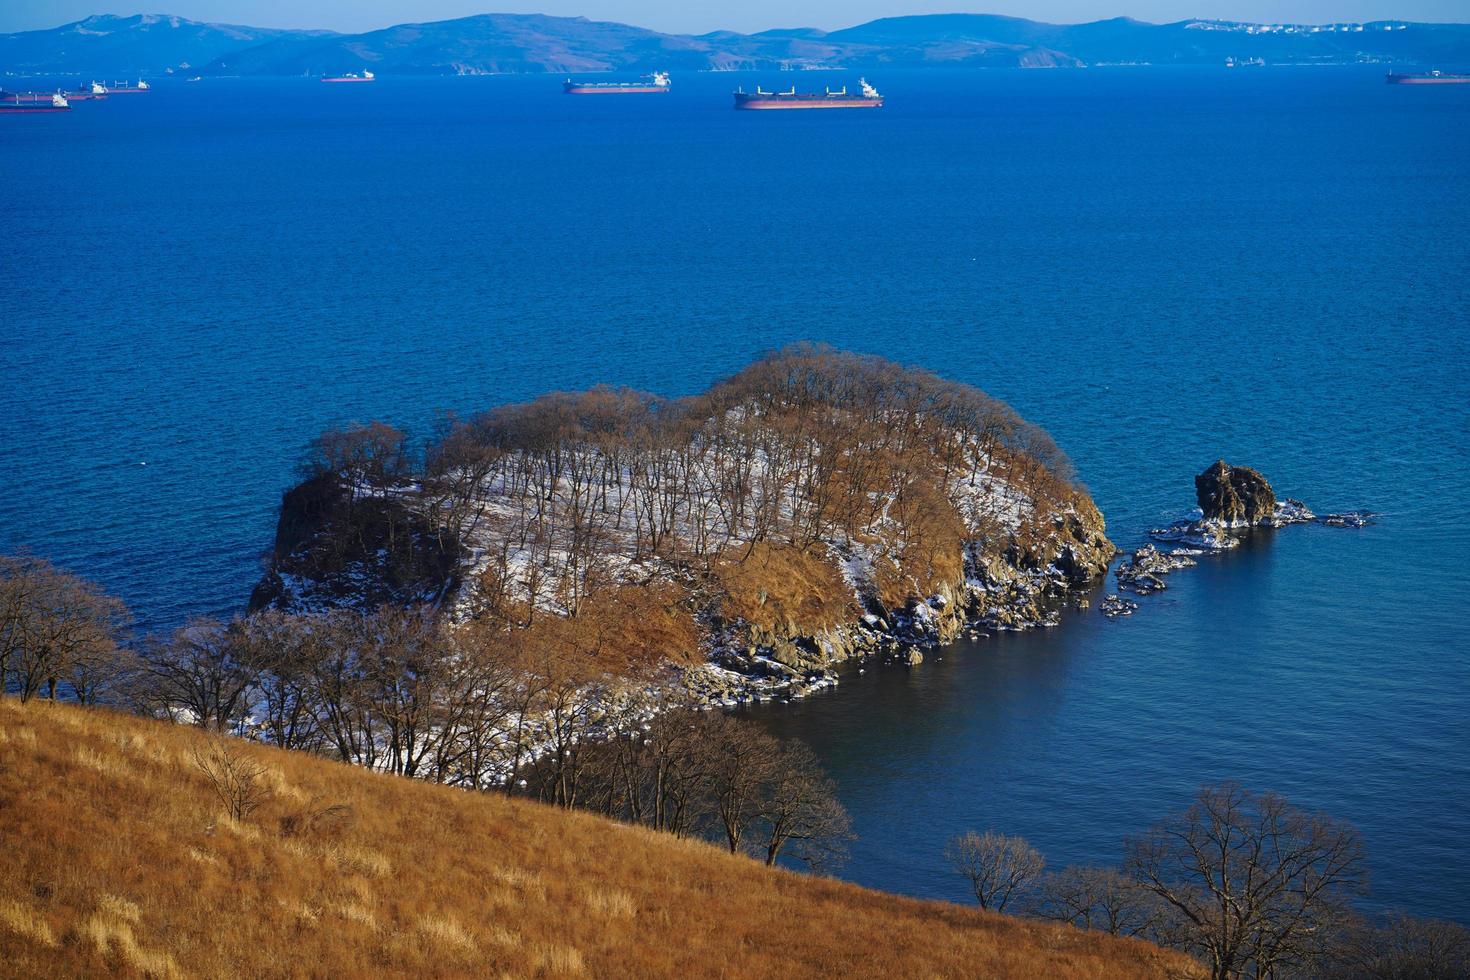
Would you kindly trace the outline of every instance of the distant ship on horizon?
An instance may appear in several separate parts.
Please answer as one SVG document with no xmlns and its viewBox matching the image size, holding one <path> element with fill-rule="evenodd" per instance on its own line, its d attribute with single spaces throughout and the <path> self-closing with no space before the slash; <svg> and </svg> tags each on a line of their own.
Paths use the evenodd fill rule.
<svg viewBox="0 0 1470 980">
<path fill-rule="evenodd" d="M 106 93 L 111 94 L 141 94 L 151 92 L 151 87 L 148 82 L 140 79 L 136 84 L 130 84 L 126 82 L 115 82 L 111 85 L 105 87 Z M 97 83 L 93 83 L 94 87 L 100 87 Z"/>
<path fill-rule="evenodd" d="M 795 86 L 785 92 L 766 92 L 758 86 L 755 93 L 745 93 L 742 88 L 734 93 L 734 108 L 744 110 L 828 109 L 837 108 L 880 108 L 884 103 L 882 95 L 863 77 L 859 79 L 860 94 L 849 94 L 845 85 L 835 93 L 828 86 L 823 93 L 797 93 Z"/>
<path fill-rule="evenodd" d="M 321 81 L 325 83 L 365 83 L 375 81 L 375 76 L 373 72 L 365 70 L 360 73 L 345 73 L 341 75 L 331 76 L 322 76 Z"/>
<path fill-rule="evenodd" d="M 568 78 L 563 84 L 564 94 L 579 95 L 608 94 L 648 94 L 667 93 L 671 88 L 671 79 L 667 72 L 656 72 L 639 82 L 578 82 Z"/>
<path fill-rule="evenodd" d="M 1470 84 L 1470 74 L 1447 73 L 1437 70 L 1433 70 L 1426 73 L 1398 74 L 1390 71 L 1385 79 L 1388 84 L 1419 85 L 1458 84 Z"/>
</svg>

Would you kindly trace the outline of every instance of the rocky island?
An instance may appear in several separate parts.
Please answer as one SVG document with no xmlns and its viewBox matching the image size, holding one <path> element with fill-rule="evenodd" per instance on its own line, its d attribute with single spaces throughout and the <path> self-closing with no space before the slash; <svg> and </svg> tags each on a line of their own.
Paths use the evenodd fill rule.
<svg viewBox="0 0 1470 980">
<path fill-rule="evenodd" d="M 659 661 L 699 700 L 720 704 L 752 697 L 795 696 L 833 682 L 836 664 L 873 655 L 917 663 L 925 649 L 974 628 L 1021 629 L 1053 622 L 1065 599 L 1104 576 L 1115 552 L 1101 515 L 1052 440 L 1008 407 L 973 388 L 873 358 L 802 346 L 768 356 L 698 396 L 673 401 L 619 388 L 555 394 L 456 423 L 418 461 L 409 459 L 403 434 L 382 423 L 326 435 L 319 439 L 305 480 L 286 494 L 268 571 L 251 606 L 299 612 L 405 603 L 432 603 L 448 620 L 518 636 L 572 630 L 608 664 Z"/>
<path fill-rule="evenodd" d="M 1199 517 L 1149 532 L 1155 540 L 1180 542 L 1209 551 L 1225 550 L 1239 545 L 1239 533 L 1262 528 L 1278 528 L 1294 524 L 1316 523 L 1334 527 L 1363 527 L 1373 522 L 1374 515 L 1367 511 L 1349 511 L 1318 516 L 1302 501 L 1291 498 L 1278 499 L 1268 480 L 1257 470 L 1218 460 L 1195 478 Z"/>
</svg>

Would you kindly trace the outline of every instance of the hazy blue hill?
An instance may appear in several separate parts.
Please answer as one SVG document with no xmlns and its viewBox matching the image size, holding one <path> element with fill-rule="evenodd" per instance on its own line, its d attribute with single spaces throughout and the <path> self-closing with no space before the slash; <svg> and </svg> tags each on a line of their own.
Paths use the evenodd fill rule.
<svg viewBox="0 0 1470 980">
<path fill-rule="evenodd" d="M 622 24 L 540 15 L 488 14 L 437 22 L 401 25 L 363 34 L 320 39 L 285 38 L 224 57 L 210 69 L 231 74 L 314 74 L 363 67 L 387 73 L 441 74 L 496 72 L 551 72 L 608 70 L 656 65 L 672 68 L 706 67 L 705 47 L 692 38 L 667 35 Z"/>
<path fill-rule="evenodd" d="M 1350 29 L 1270 28 L 1226 22 L 1189 21 L 1160 25 L 1120 18 L 1070 26 L 988 14 L 944 14 L 885 18 L 830 33 L 808 28 L 775 29 L 748 35 L 723 30 L 696 36 L 670 35 L 618 23 L 542 15 L 488 14 L 445 21 L 400 25 L 359 35 L 271 30 L 199 23 L 168 16 L 94 17 L 55 29 L 0 36 L 0 72 L 156 72 L 186 62 L 214 74 L 299 75 L 369 68 L 383 74 L 443 74 L 734 69 L 816 66 L 857 68 L 934 66 L 1043 67 L 1116 63 L 1221 64 L 1228 58 L 1290 64 L 1369 62 L 1432 65 L 1453 68 L 1470 66 L 1470 25 L 1376 23 Z"/>
<path fill-rule="evenodd" d="M 872 45 L 904 44 L 911 45 L 960 40 L 985 41 L 1002 44 L 1034 44 L 1064 27 L 1008 16 L 981 14 L 933 14 L 883 18 L 863 24 L 828 33 L 827 40 Z"/>
<path fill-rule="evenodd" d="M 207 69 L 218 74 L 313 74 L 364 67 L 383 74 L 472 74 L 476 73 L 689 70 L 775 67 L 787 62 L 824 64 L 851 63 L 867 52 L 859 46 L 831 44 L 817 31 L 789 31 L 750 36 L 723 30 L 697 36 L 669 35 L 617 23 L 541 15 L 490 14 L 433 23 L 403 25 L 361 35 L 321 38 L 285 38 L 224 56 Z"/>
<path fill-rule="evenodd" d="M 229 52 L 285 36 L 306 37 L 331 36 L 331 31 L 286 31 L 243 26 L 202 23 L 172 16 L 155 14 L 126 16 L 99 15 L 51 29 L 0 35 L 0 70 L 15 73 L 73 72 L 118 73 L 155 72 L 182 64 L 203 65 Z"/>
<path fill-rule="evenodd" d="M 977 14 L 941 14 L 885 18 L 828 34 L 825 40 L 882 49 L 902 48 L 931 53 L 947 45 L 991 43 L 1062 52 L 1083 63 L 1144 62 L 1159 64 L 1220 64 L 1229 56 L 1237 59 L 1260 58 L 1272 63 L 1383 61 L 1460 64 L 1470 59 L 1470 24 L 1411 24 L 1400 30 L 1400 22 L 1377 22 L 1361 25 L 1363 30 L 1294 28 L 1265 31 L 1246 23 L 1190 20 L 1167 24 L 1153 24 L 1123 17 L 1075 25 L 1057 25 L 1004 16 Z"/>
<path fill-rule="evenodd" d="M 687 70 L 776 67 L 787 62 L 819 64 L 852 63 L 868 52 L 859 46 L 829 44 L 818 32 L 794 31 L 755 36 L 720 30 L 699 36 L 669 35 L 617 23 L 541 15 L 490 14 L 433 23 L 403 25 L 365 34 L 325 38 L 285 38 L 229 54 L 207 68 L 218 74 L 313 74 L 364 67 L 383 74 L 468 74 L 498 72 L 555 72 Z"/>
<path fill-rule="evenodd" d="M 1269 63 L 1309 64 L 1366 61 L 1405 62 L 1432 62 L 1447 58 L 1461 62 L 1470 57 L 1470 25 L 1438 25 L 1414 24 L 1397 30 L 1399 22 L 1363 24 L 1362 30 L 1297 28 L 1263 31 L 1244 23 L 1195 20 L 1159 25 L 1121 19 L 1059 28 L 1051 42 L 1089 63 L 1140 62 L 1159 64 L 1220 64 L 1227 56 L 1237 59 L 1260 58 Z"/>
<path fill-rule="evenodd" d="M 784 28 L 780 29 L 771 29 L 755 33 L 749 36 L 754 39 L 788 39 L 819 40 L 827 37 L 829 33 L 815 28 Z"/>
</svg>

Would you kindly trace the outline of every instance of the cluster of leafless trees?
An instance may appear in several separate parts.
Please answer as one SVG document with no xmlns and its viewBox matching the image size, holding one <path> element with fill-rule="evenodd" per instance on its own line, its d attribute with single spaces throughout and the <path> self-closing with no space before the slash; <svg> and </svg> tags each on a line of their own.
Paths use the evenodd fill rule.
<svg viewBox="0 0 1470 980">
<path fill-rule="evenodd" d="M 576 802 L 582 807 L 681 836 L 701 834 L 725 844 L 732 853 L 750 852 L 772 865 L 783 855 L 815 868 L 832 867 L 845 856 L 845 842 L 851 838 L 849 818 L 812 750 L 799 741 L 781 741 L 751 722 L 723 713 L 681 708 L 660 713 L 645 726 L 590 745 L 578 763 Z"/>
<path fill-rule="evenodd" d="M 0 689 L 14 691 L 23 701 L 38 696 L 54 698 L 60 693 L 82 703 L 93 703 L 110 693 L 126 673 L 128 654 L 123 642 L 130 617 L 124 604 L 86 581 L 60 571 L 45 560 L 26 556 L 0 557 Z"/>
<path fill-rule="evenodd" d="M 945 856 L 970 885 L 980 906 L 998 911 L 1012 909 L 1118 935 L 1140 937 L 1188 951 L 1207 964 L 1212 980 L 1243 978 L 1358 978 L 1371 980 L 1449 980 L 1470 975 L 1470 933 L 1451 923 L 1398 917 L 1372 923 L 1355 913 L 1352 900 L 1366 890 L 1367 873 L 1361 839 L 1354 829 L 1327 816 L 1302 810 L 1275 793 L 1254 793 L 1232 783 L 1204 787 L 1188 808 L 1159 822 L 1142 836 L 1127 842 L 1122 869 L 1074 866 L 1046 875 L 1044 857 L 1023 839 L 994 832 L 964 834 L 950 840 Z"/>
<path fill-rule="evenodd" d="M 876 545 L 882 558 L 872 590 L 893 607 L 958 576 L 965 538 L 999 551 L 1017 546 L 1022 552 L 1050 532 L 1053 510 L 1076 499 L 1069 463 L 1049 438 L 1006 406 L 973 388 L 877 359 L 798 346 L 766 357 L 701 396 L 673 401 L 619 388 L 556 394 L 445 425 L 420 468 L 410 465 L 402 433 L 381 424 L 325 434 L 316 444 L 308 474 L 349 487 L 346 510 L 383 522 L 383 500 L 407 501 L 446 546 L 464 542 L 480 552 L 478 584 L 485 610 L 507 620 L 528 621 L 540 608 L 575 614 L 587 597 L 637 571 L 680 569 L 707 576 L 748 557 L 758 545 L 818 552 L 824 543 Z M 1024 502 L 978 491 L 1002 483 L 1016 490 Z M 391 536 L 384 548 L 413 547 L 415 535 Z M 325 535 L 338 545 L 352 535 Z"/>
<path fill-rule="evenodd" d="M 119 601 L 38 559 L 0 559 L 0 663 L 7 688 L 23 698 L 64 696 L 91 702 L 105 698 L 151 715 L 398 774 L 470 788 L 530 794 L 560 806 L 586 808 L 682 836 L 704 835 L 773 863 L 784 855 L 818 867 L 835 862 L 848 835 L 847 817 L 809 748 L 773 738 L 755 725 L 730 716 L 659 704 L 638 682 L 662 659 L 661 602 L 656 587 L 622 593 L 632 607 L 588 604 L 578 617 L 551 617 L 539 625 L 510 631 L 485 621 L 449 627 L 427 606 L 301 615 L 270 611 L 231 621 L 196 620 L 165 637 L 129 646 L 121 632 L 127 616 Z M 241 774 L 217 759 L 199 766 L 233 802 Z M 671 625 L 688 621 L 664 614 Z"/>
</svg>

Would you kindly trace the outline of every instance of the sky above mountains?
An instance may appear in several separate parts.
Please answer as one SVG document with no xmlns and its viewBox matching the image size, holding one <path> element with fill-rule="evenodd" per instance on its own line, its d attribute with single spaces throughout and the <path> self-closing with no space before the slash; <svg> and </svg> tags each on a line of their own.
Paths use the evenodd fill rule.
<svg viewBox="0 0 1470 980">
<path fill-rule="evenodd" d="M 197 20 L 289 28 L 325 28 L 354 33 L 406 22 L 438 20 L 485 12 L 540 13 L 616 21 L 672 33 L 701 33 L 718 29 L 752 32 L 771 28 L 805 26 L 832 30 L 887 16 L 954 11 L 997 13 L 1058 23 L 1075 23 L 1123 15 L 1154 22 L 1170 22 L 1194 17 L 1272 23 L 1318 23 L 1396 19 L 1429 22 L 1470 22 L 1470 3 L 1465 0 L 989 0 L 972 6 L 922 0 L 681 0 L 677 4 L 664 0 L 511 0 L 187 0 L 161 0 L 145 9 L 99 5 L 98 0 L 5 0 L 0 5 L 0 32 L 47 28 L 98 13 L 168 13 Z"/>
</svg>

